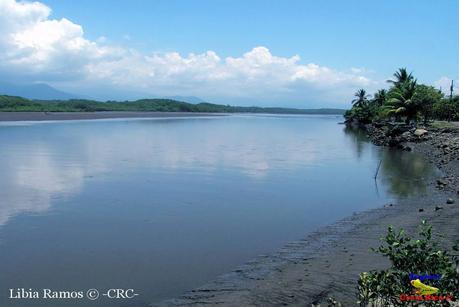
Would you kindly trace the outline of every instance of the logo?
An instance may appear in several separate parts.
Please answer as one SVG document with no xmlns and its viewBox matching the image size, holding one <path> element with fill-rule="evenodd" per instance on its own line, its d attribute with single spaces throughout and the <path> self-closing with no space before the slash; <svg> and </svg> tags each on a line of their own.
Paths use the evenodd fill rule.
<svg viewBox="0 0 459 307">
<path fill-rule="evenodd" d="M 400 300 L 403 301 L 450 301 L 453 299 L 452 295 L 445 295 L 437 294 L 440 290 L 437 288 L 423 283 L 427 280 L 438 280 L 442 277 L 440 274 L 424 275 L 419 275 L 411 273 L 409 275 L 410 280 L 410 284 L 414 287 L 414 294 L 400 294 Z"/>
<path fill-rule="evenodd" d="M 421 295 L 430 295 L 438 292 L 439 290 L 438 288 L 426 285 L 421 282 L 420 279 L 410 280 L 411 285 L 416 288 L 415 293 Z"/>
</svg>

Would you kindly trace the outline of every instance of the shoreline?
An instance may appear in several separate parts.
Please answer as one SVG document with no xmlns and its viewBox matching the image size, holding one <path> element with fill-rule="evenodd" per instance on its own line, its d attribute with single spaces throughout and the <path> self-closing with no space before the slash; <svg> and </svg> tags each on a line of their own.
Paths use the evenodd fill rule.
<svg viewBox="0 0 459 307">
<path fill-rule="evenodd" d="M 145 112 L 109 111 L 105 112 L 0 112 L 0 122 L 23 121 L 41 121 L 74 120 L 112 119 L 133 118 L 146 118 L 191 117 L 214 116 L 229 116 L 225 113 L 212 113 L 190 112 Z"/>
<path fill-rule="evenodd" d="M 211 282 L 188 292 L 177 298 L 163 301 L 152 306 L 176 306 L 180 305 L 209 306 L 219 305 L 224 306 L 297 305 L 309 306 L 313 304 L 329 305 L 329 297 L 345 305 L 356 305 L 357 298 L 356 291 L 359 274 L 365 271 L 383 269 L 389 266 L 388 260 L 370 251 L 370 247 L 380 246 L 380 239 L 386 232 L 388 225 L 392 225 L 396 228 L 403 228 L 412 235 L 422 220 L 426 220 L 433 226 L 434 236 L 446 249 L 451 247 L 455 238 L 459 237 L 459 161 L 459 150 L 445 150 L 445 148 L 459 148 L 459 130 L 433 131 L 431 135 L 421 142 L 408 142 L 404 144 L 414 151 L 422 154 L 426 160 L 435 165 L 442 173 L 441 178 L 434 178 L 428 182 L 426 194 L 402 199 L 393 204 L 361 212 L 314 231 L 301 240 L 288 243 L 279 251 L 269 255 L 262 255 Z M 455 200 L 454 204 L 445 204 L 448 198 Z M 442 206 L 438 211 L 435 206 Z"/>
</svg>

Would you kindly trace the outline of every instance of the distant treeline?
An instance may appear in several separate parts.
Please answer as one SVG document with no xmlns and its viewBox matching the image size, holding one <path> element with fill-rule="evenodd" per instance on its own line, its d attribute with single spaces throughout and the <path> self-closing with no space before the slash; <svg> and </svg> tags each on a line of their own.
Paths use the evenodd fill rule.
<svg viewBox="0 0 459 307">
<path fill-rule="evenodd" d="M 345 110 L 325 108 L 319 109 L 301 109 L 289 108 L 267 107 L 246 107 L 223 105 L 208 103 L 193 104 L 169 99 L 144 99 L 133 101 L 108 101 L 104 102 L 92 100 L 75 99 L 67 100 L 31 100 L 15 96 L 0 95 L 0 111 L 7 112 L 86 112 L 113 111 L 152 112 L 195 112 L 218 113 L 266 113 L 289 114 L 344 114 Z"/>
</svg>

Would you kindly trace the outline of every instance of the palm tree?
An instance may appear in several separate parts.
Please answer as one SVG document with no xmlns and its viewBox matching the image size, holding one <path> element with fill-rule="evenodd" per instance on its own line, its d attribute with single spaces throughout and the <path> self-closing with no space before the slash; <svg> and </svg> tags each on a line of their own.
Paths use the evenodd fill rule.
<svg viewBox="0 0 459 307">
<path fill-rule="evenodd" d="M 391 115 L 395 115 L 397 117 L 402 116 L 406 116 L 406 120 L 407 124 L 412 118 L 416 120 L 419 110 L 419 106 L 413 101 L 413 97 L 415 93 L 417 85 L 417 80 L 406 80 L 403 87 L 397 87 L 392 90 L 387 101 L 387 106 L 385 107 L 387 114 Z"/>
<path fill-rule="evenodd" d="M 356 98 L 353 100 L 352 101 L 354 107 L 362 107 L 366 105 L 367 105 L 368 101 L 369 95 L 367 95 L 365 90 L 363 89 L 359 89 L 354 95 Z"/>
<path fill-rule="evenodd" d="M 387 97 L 387 91 L 384 89 L 380 89 L 374 94 L 374 98 L 373 98 L 372 102 L 378 106 L 382 106 L 385 102 Z"/>
<path fill-rule="evenodd" d="M 408 82 L 413 81 L 414 77 L 413 78 L 412 73 L 408 73 L 406 68 L 398 68 L 400 69 L 393 74 L 395 80 L 387 80 L 387 82 L 392 84 L 396 87 L 400 87 L 399 86 Z"/>
</svg>

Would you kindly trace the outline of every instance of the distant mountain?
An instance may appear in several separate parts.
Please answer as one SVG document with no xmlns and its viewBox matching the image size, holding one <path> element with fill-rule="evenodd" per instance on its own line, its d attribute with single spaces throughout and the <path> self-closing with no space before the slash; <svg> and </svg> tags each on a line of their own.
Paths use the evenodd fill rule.
<svg viewBox="0 0 459 307">
<path fill-rule="evenodd" d="M 204 102 L 204 100 L 198 97 L 192 96 L 165 96 L 167 97 L 162 97 L 160 98 L 168 99 L 185 102 L 195 104 L 199 103 Z"/>
<path fill-rule="evenodd" d="M 56 99 L 63 100 L 75 98 L 81 98 L 81 96 L 68 93 L 58 90 L 48 85 L 43 83 L 21 84 L 12 84 L 4 82 L 0 82 L 0 94 L 15 96 L 19 96 L 24 97 L 30 99 L 45 100 L 49 100 Z"/>
</svg>

